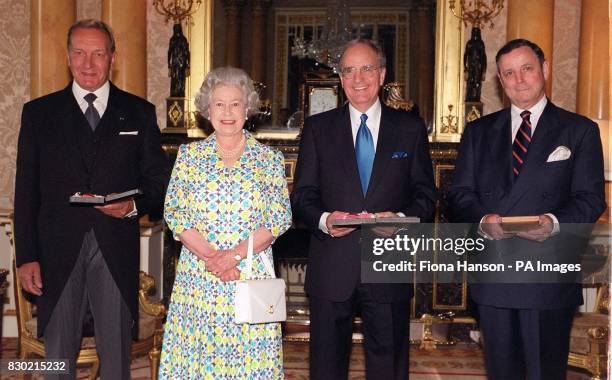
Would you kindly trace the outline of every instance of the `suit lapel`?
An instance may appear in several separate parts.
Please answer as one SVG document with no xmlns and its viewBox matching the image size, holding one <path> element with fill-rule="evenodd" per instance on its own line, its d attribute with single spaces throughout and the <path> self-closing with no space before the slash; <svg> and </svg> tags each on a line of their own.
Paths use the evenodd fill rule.
<svg viewBox="0 0 612 380">
<path fill-rule="evenodd" d="M 346 182 L 347 186 L 360 194 L 363 200 L 354 145 L 352 133 L 349 108 L 347 102 L 336 114 L 336 119 L 332 128 L 332 136 L 333 146 L 337 148 L 338 157 L 344 169 L 346 176 Z"/>
<path fill-rule="evenodd" d="M 511 128 L 510 109 L 502 111 L 492 127 L 487 130 L 487 139 L 493 164 L 497 166 L 500 177 L 499 180 L 500 186 L 505 189 L 509 189 L 513 182 L 511 165 L 512 149 L 511 138 L 512 140 Z"/>
<path fill-rule="evenodd" d="M 541 169 L 545 163 L 549 154 L 556 143 L 555 132 L 558 131 L 558 124 L 555 117 L 554 106 L 549 100 L 539 120 L 532 138 L 525 161 L 522 166 L 519 176 L 516 179 L 513 187 L 503 208 L 503 213 L 507 214 L 512 208 L 531 187 L 531 184 L 542 174 Z"/>
<path fill-rule="evenodd" d="M 390 160 L 395 146 L 397 126 L 395 120 L 392 120 L 387 108 L 383 104 L 381 111 L 381 115 L 376 152 L 371 176 L 366 196 L 375 193 L 376 186 L 378 185 L 384 176 L 385 170 Z"/>
<path fill-rule="evenodd" d="M 111 151 L 112 140 L 117 137 L 119 132 L 126 121 L 126 117 L 121 107 L 121 103 L 119 99 L 119 89 L 110 82 L 110 89 L 107 107 L 96 129 L 96 136 L 99 140 L 96 149 L 96 159 L 94 168 L 98 166 L 100 162 L 104 162 Z"/>
<path fill-rule="evenodd" d="M 58 111 L 58 126 L 64 139 L 67 149 L 73 150 L 72 156 L 79 157 L 82 165 L 76 169 L 80 171 L 84 170 L 86 172 L 90 171 L 87 154 L 84 148 L 85 144 L 85 137 L 87 133 L 91 133 L 84 127 L 88 126 L 85 118 L 72 92 L 72 82 L 64 89 L 63 100 Z M 75 164 L 80 160 L 74 160 Z"/>
</svg>

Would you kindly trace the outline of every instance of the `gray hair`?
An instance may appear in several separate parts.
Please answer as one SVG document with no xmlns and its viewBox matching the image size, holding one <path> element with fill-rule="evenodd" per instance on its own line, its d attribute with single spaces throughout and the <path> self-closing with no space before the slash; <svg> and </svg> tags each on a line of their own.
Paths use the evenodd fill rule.
<svg viewBox="0 0 612 380">
<path fill-rule="evenodd" d="M 347 50 L 352 47 L 356 45 L 361 44 L 365 45 L 375 52 L 377 56 L 380 67 L 386 67 L 386 58 L 382 50 L 382 49 L 376 41 L 370 39 L 356 38 L 346 43 L 343 48 L 340 60 L 340 66 L 342 69 L 342 60 Z"/>
<path fill-rule="evenodd" d="M 206 76 L 195 98 L 195 107 L 206 119 L 209 115 L 209 106 L 211 101 L 212 93 L 217 86 L 226 85 L 237 87 L 242 93 L 247 109 L 247 115 L 250 116 L 258 112 L 259 102 L 259 95 L 255 89 L 252 80 L 244 70 L 237 68 L 228 66 L 217 68 L 209 72 Z"/>
<path fill-rule="evenodd" d="M 72 47 L 71 40 L 72 34 L 78 29 L 94 29 L 99 30 L 106 34 L 109 44 L 109 53 L 113 54 L 116 48 L 116 44 L 112 30 L 109 25 L 99 20 L 93 19 L 86 19 L 78 21 L 69 28 L 67 38 L 67 47 L 69 51 Z"/>
</svg>

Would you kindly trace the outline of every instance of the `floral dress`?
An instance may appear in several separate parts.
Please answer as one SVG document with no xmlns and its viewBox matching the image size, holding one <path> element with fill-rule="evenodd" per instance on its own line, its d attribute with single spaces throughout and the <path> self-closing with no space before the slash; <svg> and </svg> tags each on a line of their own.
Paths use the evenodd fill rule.
<svg viewBox="0 0 612 380">
<path fill-rule="evenodd" d="M 226 168 L 216 150 L 216 138 L 213 133 L 208 139 L 180 146 L 165 200 L 165 219 L 175 238 L 186 229 L 196 228 L 215 249 L 230 249 L 249 237 L 250 233 L 264 226 L 275 238 L 290 227 L 291 215 L 282 154 L 258 142 L 245 130 L 247 141 L 244 153 L 231 168 Z M 281 328 L 279 323 L 259 324 L 235 324 L 234 319 L 234 283 L 221 281 L 205 269 L 205 263 L 183 246 L 178 264 L 164 335 L 159 374 L 159 379 L 283 379 Z M 270 247 L 253 256 L 253 278 L 267 277 L 261 254 L 272 260 L 272 251 Z M 243 280 L 246 261 L 242 261 L 238 266 Z"/>
</svg>

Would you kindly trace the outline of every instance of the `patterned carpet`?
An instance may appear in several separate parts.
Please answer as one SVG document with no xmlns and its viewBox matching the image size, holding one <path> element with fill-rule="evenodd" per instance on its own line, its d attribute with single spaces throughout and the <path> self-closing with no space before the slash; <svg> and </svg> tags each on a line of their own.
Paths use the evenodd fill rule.
<svg viewBox="0 0 612 380">
<path fill-rule="evenodd" d="M 412 346 L 410 352 L 410 380 L 486 380 L 482 351 L 475 345 L 460 344 L 455 346 L 441 347 L 434 351 L 421 350 L 416 346 Z M 290 380 L 308 380 L 308 344 L 299 342 L 284 342 L 285 379 Z M 356 344 L 353 348 L 351 357 L 349 379 L 354 380 L 365 380 L 365 364 L 362 344 Z M 132 363 L 132 380 L 149 380 L 150 376 L 148 358 L 137 358 Z M 3 338 L 1 347 L 2 359 L 16 358 L 16 338 Z M 568 380 L 585 380 L 590 378 L 584 374 L 578 372 L 571 372 L 568 376 Z M 79 368 L 77 377 L 79 380 L 88 378 L 89 368 Z M 1 380 L 10 380 L 17 379 L 17 375 L 2 375 Z M 34 375 L 34 380 L 43 378 Z"/>
<path fill-rule="evenodd" d="M 417 380 L 481 380 L 486 379 L 482 354 L 479 348 L 474 345 L 460 345 L 452 347 L 440 347 L 434 351 L 421 350 L 416 346 L 412 346 L 410 352 L 410 380 Z M 308 343 L 285 343 L 284 348 L 285 375 L 287 380 L 308 380 Z M 364 354 L 362 345 L 354 345 L 350 362 L 349 379 L 354 380 L 365 379 L 365 369 Z"/>
</svg>

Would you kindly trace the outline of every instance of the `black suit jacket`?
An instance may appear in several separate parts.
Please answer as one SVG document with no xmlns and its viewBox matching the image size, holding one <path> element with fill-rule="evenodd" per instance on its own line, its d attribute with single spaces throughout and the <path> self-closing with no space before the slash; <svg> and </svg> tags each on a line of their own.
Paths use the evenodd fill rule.
<svg viewBox="0 0 612 380">
<path fill-rule="evenodd" d="M 359 230 L 341 238 L 334 238 L 320 231 L 318 225 L 322 213 L 335 211 L 358 212 L 365 210 L 369 212 L 393 211 L 419 217 L 424 221 L 431 221 L 435 213 L 436 192 L 425 126 L 421 120 L 405 112 L 394 110 L 383 105 L 375 158 L 371 177 L 366 196 L 362 194 L 350 122 L 350 109 L 346 106 L 307 118 L 302 134 L 293 190 L 291 196 L 293 212 L 297 219 L 305 223 L 312 232 L 305 285 L 306 293 L 334 301 L 344 301 L 350 297 L 360 281 L 360 267 Z M 411 284 L 372 284 L 373 295 L 381 302 L 410 299 L 412 292 Z M 392 158 L 394 152 L 406 152 L 405 157 Z"/>
<path fill-rule="evenodd" d="M 453 222 L 478 223 L 485 214 L 497 214 L 504 216 L 554 214 L 560 223 L 594 223 L 605 209 L 602 145 L 597 125 L 587 118 L 564 110 L 548 102 L 536 127 L 525 162 L 517 179 L 512 178 L 512 142 L 510 108 L 480 118 L 468 125 L 463 135 L 456 164 L 453 181 L 449 189 L 449 204 Z M 578 306 L 582 301 L 580 287 L 573 284 L 541 284 L 485 285 L 472 285 L 471 294 L 477 303 L 501 307 L 552 309 Z M 494 241 L 494 250 L 510 256 L 517 245 L 517 241 Z M 560 146 L 566 146 L 572 153 L 567 160 L 547 162 L 549 155 Z M 523 252 L 529 242 L 518 242 Z"/>
<path fill-rule="evenodd" d="M 15 236 L 17 265 L 35 261 L 40 262 L 43 282 L 43 295 L 37 298 L 39 336 L 43 333 L 45 326 L 77 259 L 85 233 L 93 228 L 103 256 L 133 316 L 137 317 L 137 299 L 139 260 L 139 227 L 137 218 L 119 219 L 108 216 L 90 207 L 70 206 L 69 196 L 78 191 L 88 193 L 105 194 L 139 188 L 144 194 L 136 199 L 138 214 L 160 215 L 169 175 L 167 158 L 161 148 L 160 134 L 153 105 L 142 99 L 123 91 L 111 84 L 107 108 L 93 136 L 86 120 L 73 95 L 71 85 L 62 90 L 31 101 L 24 105 L 18 145 L 15 199 Z"/>
</svg>

